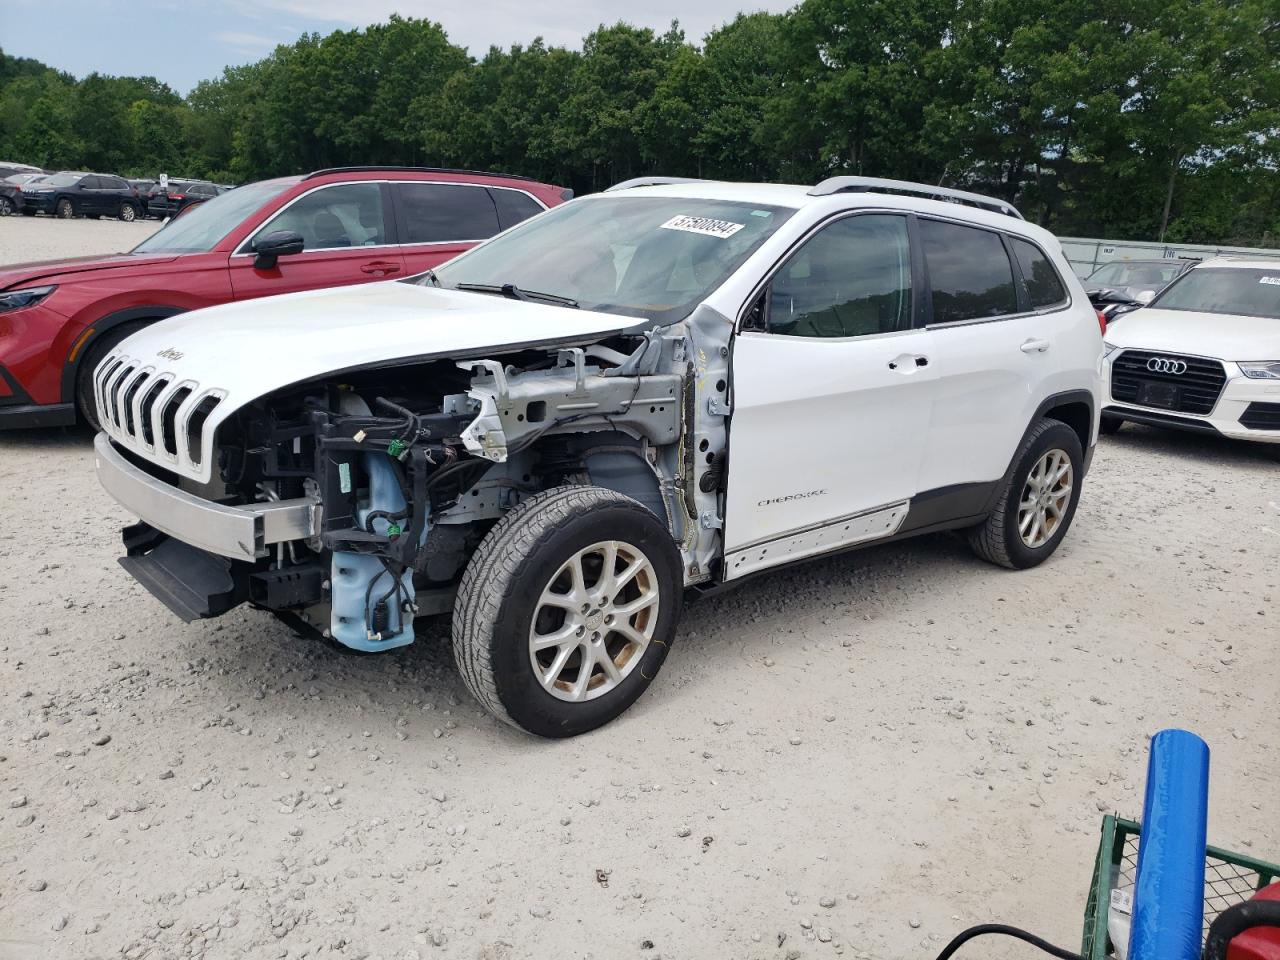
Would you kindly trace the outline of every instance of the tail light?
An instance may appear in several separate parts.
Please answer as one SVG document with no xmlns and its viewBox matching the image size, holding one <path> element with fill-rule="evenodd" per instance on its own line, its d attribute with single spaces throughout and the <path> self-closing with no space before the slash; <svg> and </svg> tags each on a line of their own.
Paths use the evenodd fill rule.
<svg viewBox="0 0 1280 960">
<path fill-rule="evenodd" d="M 180 200 L 185 199 L 185 194 L 169 194 L 169 199 L 174 200 Z"/>
<path fill-rule="evenodd" d="M 1107 319 L 1101 311 L 1095 311 L 1098 321 L 1101 333 L 1105 335 L 1107 328 Z"/>
</svg>

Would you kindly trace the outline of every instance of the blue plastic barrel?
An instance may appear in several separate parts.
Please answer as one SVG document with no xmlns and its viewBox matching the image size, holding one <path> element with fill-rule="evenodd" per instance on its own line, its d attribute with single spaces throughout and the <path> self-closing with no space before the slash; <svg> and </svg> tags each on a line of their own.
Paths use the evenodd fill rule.
<svg viewBox="0 0 1280 960">
<path fill-rule="evenodd" d="M 1159 732 L 1151 740 L 1144 806 L 1141 828 L 1128 957 L 1132 960 L 1199 960 L 1202 948 L 1208 791 L 1209 748 L 1201 738 L 1185 730 L 1171 729 Z"/>
</svg>

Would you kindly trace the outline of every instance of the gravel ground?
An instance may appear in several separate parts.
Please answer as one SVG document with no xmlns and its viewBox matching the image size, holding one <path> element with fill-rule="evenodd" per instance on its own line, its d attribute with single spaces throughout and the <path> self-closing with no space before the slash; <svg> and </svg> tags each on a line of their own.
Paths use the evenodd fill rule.
<svg viewBox="0 0 1280 960">
<path fill-rule="evenodd" d="M 158 220 L 143 220 L 127 223 L 113 219 L 80 219 L 65 221 L 41 215 L 34 217 L 12 216 L 0 219 L 0 266 L 17 263 L 128 251 L 162 226 Z"/>
<path fill-rule="evenodd" d="M 1100 446 L 1074 529 L 1053 561 L 1016 574 L 979 563 L 956 538 L 939 535 L 811 563 L 686 607 L 679 639 L 653 689 L 618 723 L 569 743 L 531 740 L 481 714 L 454 672 L 440 626 L 412 647 L 377 657 L 346 656 L 295 636 L 267 615 L 241 610 L 217 621 L 181 625 L 118 568 L 119 527 L 131 521 L 95 484 L 89 436 L 75 431 L 0 435 L 0 811 L 0 957 L 628 958 L 930 957 L 961 927 L 992 920 L 1026 926 L 1068 947 L 1076 944 L 1103 809 L 1139 814 L 1148 734 L 1171 724 L 1196 729 L 1213 747 L 1211 843 L 1274 858 L 1280 855 L 1276 810 L 1280 499 L 1275 463 L 1249 447 L 1130 426 Z M 132 244 L 145 225 L 42 221 L 0 222 L 0 262 Z M 972 956 L 1027 956 L 993 944 Z"/>
</svg>

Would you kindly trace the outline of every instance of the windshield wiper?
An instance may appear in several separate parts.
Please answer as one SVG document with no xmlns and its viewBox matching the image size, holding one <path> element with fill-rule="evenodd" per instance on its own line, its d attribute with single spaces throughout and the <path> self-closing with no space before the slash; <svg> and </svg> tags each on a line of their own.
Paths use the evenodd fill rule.
<svg viewBox="0 0 1280 960">
<path fill-rule="evenodd" d="M 466 291 L 500 295 L 510 299 L 528 302 L 545 302 L 576 309 L 580 306 L 578 300 L 553 294 L 521 289 L 514 284 L 509 283 L 500 285 L 469 283 L 460 283 L 455 285 L 455 289 Z"/>
</svg>

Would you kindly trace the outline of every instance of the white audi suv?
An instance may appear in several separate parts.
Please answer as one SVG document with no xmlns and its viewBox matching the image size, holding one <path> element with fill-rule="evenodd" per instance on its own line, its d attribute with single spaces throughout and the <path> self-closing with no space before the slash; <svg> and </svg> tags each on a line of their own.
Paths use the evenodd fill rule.
<svg viewBox="0 0 1280 960">
<path fill-rule="evenodd" d="M 1146 306 L 1112 322 L 1106 332 L 1107 395 L 1102 418 L 1102 431 L 1113 433 L 1128 421 L 1272 444 L 1271 451 L 1280 456 L 1280 262 L 1254 259 L 1214 259 L 1190 269 Z"/>
</svg>

